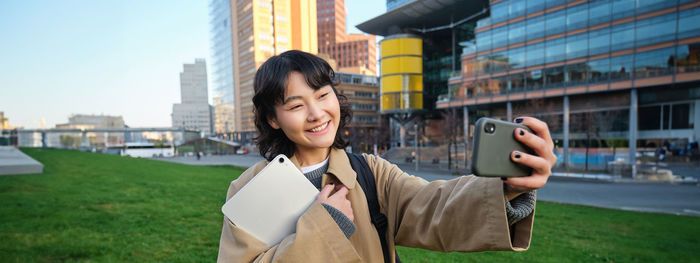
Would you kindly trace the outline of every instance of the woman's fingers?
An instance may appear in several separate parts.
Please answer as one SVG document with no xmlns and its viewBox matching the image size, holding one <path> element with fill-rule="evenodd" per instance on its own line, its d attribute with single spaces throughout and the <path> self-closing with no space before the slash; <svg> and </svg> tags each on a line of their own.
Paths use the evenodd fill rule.
<svg viewBox="0 0 700 263">
<path fill-rule="evenodd" d="M 542 138 L 521 128 L 516 128 L 514 131 L 514 135 L 517 140 L 523 143 L 528 147 L 535 151 L 539 156 L 543 156 L 550 150 L 545 140 Z"/>
<path fill-rule="evenodd" d="M 545 141 L 548 142 L 552 142 L 551 135 L 547 124 L 535 118 L 530 117 L 526 117 L 521 117 L 515 118 L 515 122 L 522 124 L 530 128 L 531 130 Z"/>
<path fill-rule="evenodd" d="M 534 170 L 533 173 L 541 174 L 545 174 L 547 175 L 551 173 L 551 166 L 547 160 L 541 157 L 517 151 L 511 152 L 511 160 L 517 163 L 519 163 L 532 168 Z"/>
<path fill-rule="evenodd" d="M 333 190 L 334 189 L 334 185 L 332 184 L 327 184 L 327 185 L 323 187 L 318 196 L 317 199 L 320 202 L 324 202 L 328 199 L 330 194 Z"/>
<path fill-rule="evenodd" d="M 522 164 L 532 168 L 533 172 L 530 176 L 522 177 L 513 177 L 507 178 L 504 182 L 509 185 L 518 192 L 525 192 L 543 187 L 546 183 L 551 172 L 551 166 L 547 160 L 541 157 L 520 152 L 515 151 L 511 154 L 511 158 L 514 162 Z"/>
<path fill-rule="evenodd" d="M 331 197 L 331 198 L 335 197 L 339 198 L 346 199 L 346 197 L 348 193 L 348 188 L 343 185 L 339 187 L 339 190 L 334 193 Z"/>
<path fill-rule="evenodd" d="M 556 157 L 554 154 L 554 145 L 547 124 L 537 119 L 529 117 L 518 117 L 516 121 L 529 127 L 534 133 L 518 128 L 514 129 L 514 135 L 518 141 L 522 142 L 527 146 L 535 151 L 536 154 L 549 162 L 552 167 L 556 162 Z"/>
</svg>

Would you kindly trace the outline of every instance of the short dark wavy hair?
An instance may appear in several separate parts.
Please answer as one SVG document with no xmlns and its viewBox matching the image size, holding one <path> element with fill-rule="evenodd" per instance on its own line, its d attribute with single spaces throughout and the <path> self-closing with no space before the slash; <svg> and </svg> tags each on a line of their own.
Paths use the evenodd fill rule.
<svg viewBox="0 0 700 263">
<path fill-rule="evenodd" d="M 331 86 L 339 102 L 340 108 L 340 120 L 334 142 L 331 147 L 341 149 L 345 148 L 348 144 L 342 136 L 341 131 L 351 119 L 351 112 L 345 96 L 338 93 L 335 87 L 338 84 L 334 82 L 335 74 L 333 70 L 326 61 L 312 54 L 296 50 L 291 50 L 270 58 L 262 64 L 256 73 L 254 81 L 254 95 L 253 99 L 255 119 L 255 125 L 259 134 L 254 139 L 261 155 L 269 161 L 279 154 L 284 154 L 290 158 L 295 152 L 295 144 L 284 133 L 281 129 L 273 129 L 268 122 L 268 117 L 275 117 L 274 107 L 282 103 L 290 74 L 295 71 L 301 73 L 310 87 L 317 90 L 327 85 Z"/>
</svg>

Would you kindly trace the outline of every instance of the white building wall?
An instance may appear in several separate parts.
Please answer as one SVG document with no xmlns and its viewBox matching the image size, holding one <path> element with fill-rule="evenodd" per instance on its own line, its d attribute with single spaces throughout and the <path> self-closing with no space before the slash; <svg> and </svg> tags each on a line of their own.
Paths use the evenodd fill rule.
<svg viewBox="0 0 700 263">
<path fill-rule="evenodd" d="M 202 131 L 204 135 L 212 134 L 211 126 L 213 122 L 208 101 L 208 91 L 207 82 L 206 63 L 204 59 L 196 59 L 194 64 L 183 64 L 183 72 L 180 73 L 181 97 L 181 103 L 177 104 L 173 104 L 172 115 L 172 127 L 195 129 Z"/>
</svg>

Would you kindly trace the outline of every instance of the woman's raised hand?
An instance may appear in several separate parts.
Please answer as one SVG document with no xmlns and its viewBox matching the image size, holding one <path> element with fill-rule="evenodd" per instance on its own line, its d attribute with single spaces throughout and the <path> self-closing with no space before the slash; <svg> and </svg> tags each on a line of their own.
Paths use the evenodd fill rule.
<svg viewBox="0 0 700 263">
<path fill-rule="evenodd" d="M 321 191 L 317 199 L 321 203 L 329 205 L 340 211 L 347 217 L 354 222 L 354 217 L 352 208 L 351 203 L 347 198 L 348 190 L 344 185 L 335 186 L 334 184 L 327 184 Z M 330 195 L 335 188 L 337 190 L 334 194 Z"/>
<path fill-rule="evenodd" d="M 533 169 L 530 176 L 522 177 L 511 177 L 503 180 L 507 184 L 506 191 L 506 195 L 511 199 L 522 193 L 532 190 L 539 189 L 545 185 L 551 173 L 551 169 L 556 162 L 557 159 L 553 151 L 554 145 L 547 124 L 535 118 L 529 117 L 518 117 L 515 122 L 522 124 L 530 128 L 534 132 L 529 132 L 519 128 L 515 129 L 514 136 L 517 140 L 523 143 L 534 151 L 534 155 L 517 151 L 511 152 L 511 158 L 514 162 L 523 164 Z"/>
</svg>

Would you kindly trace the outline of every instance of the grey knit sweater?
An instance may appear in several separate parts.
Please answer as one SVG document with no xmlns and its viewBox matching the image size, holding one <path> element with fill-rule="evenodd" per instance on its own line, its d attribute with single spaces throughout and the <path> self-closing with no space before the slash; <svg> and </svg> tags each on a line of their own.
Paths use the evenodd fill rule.
<svg viewBox="0 0 700 263">
<path fill-rule="evenodd" d="M 534 209 L 535 201 L 535 196 L 533 191 L 521 195 L 510 201 L 504 196 L 506 205 L 506 209 L 509 225 L 512 225 L 531 214 Z M 338 225 L 348 239 L 356 231 L 356 227 L 354 223 L 338 209 L 326 204 L 322 204 Z M 328 162 L 323 166 L 304 174 L 315 187 L 321 189 L 322 175 L 325 174 L 328 168 Z"/>
</svg>

